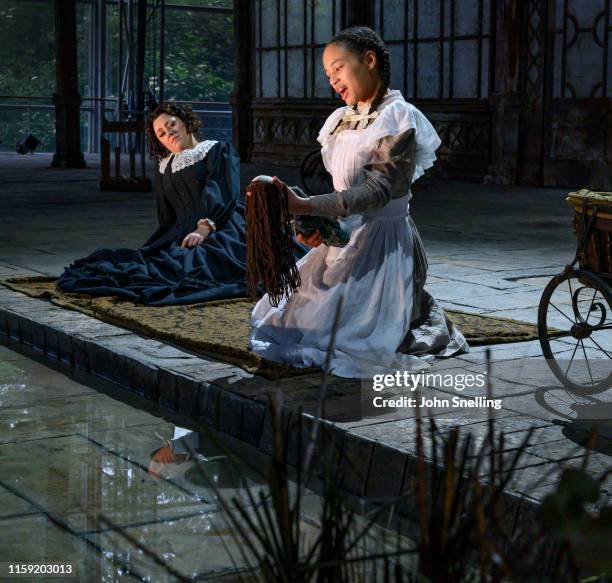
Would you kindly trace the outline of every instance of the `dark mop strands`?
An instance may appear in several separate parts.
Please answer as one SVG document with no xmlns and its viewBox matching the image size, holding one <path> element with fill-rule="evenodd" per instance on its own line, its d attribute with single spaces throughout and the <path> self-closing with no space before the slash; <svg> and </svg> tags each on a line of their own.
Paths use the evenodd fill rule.
<svg viewBox="0 0 612 583">
<path fill-rule="evenodd" d="M 252 181 L 247 190 L 253 194 L 247 198 L 246 207 L 247 268 L 246 272 L 247 284 L 247 291 L 251 297 L 256 297 L 258 284 L 262 284 L 269 297 L 270 304 L 276 307 L 284 296 L 288 297 L 294 292 L 298 290 L 301 283 L 300 275 L 296 265 L 287 196 L 276 187 L 269 176 L 259 176 Z"/>
</svg>

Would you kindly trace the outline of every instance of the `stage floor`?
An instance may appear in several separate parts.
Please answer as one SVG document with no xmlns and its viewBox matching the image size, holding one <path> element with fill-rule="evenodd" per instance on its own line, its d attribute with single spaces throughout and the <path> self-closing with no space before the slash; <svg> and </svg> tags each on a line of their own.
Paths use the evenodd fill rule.
<svg viewBox="0 0 612 583">
<path fill-rule="evenodd" d="M 574 257 L 575 245 L 570 208 L 564 200 L 569 189 L 510 187 L 432 180 L 415 187 L 411 212 L 424 241 L 429 261 L 428 290 L 447 308 L 537 322 L 537 307 L 545 284 Z M 26 157 L 0 153 L 0 278 L 23 275 L 58 275 L 67 263 L 100 247 L 138 247 L 156 227 L 154 200 L 150 194 L 102 193 L 97 190 L 98 169 L 93 157 L 87 170 L 65 171 L 49 169 L 50 156 L 41 154 Z M 612 403 L 610 392 L 579 398 L 564 391 L 547 370 L 538 341 L 492 346 L 494 396 L 504 401 L 496 414 L 498 427 L 509 434 L 508 449 L 515 448 L 531 426 L 538 427 L 510 489 L 538 502 L 557 484 L 559 468 L 580 466 L 587 452 L 579 443 L 585 424 L 596 418 L 608 429 L 599 433 L 598 451 L 592 455 L 590 467 L 595 475 L 610 466 Z M 364 391 L 357 383 L 337 380 L 333 385 L 327 411 L 344 443 L 342 456 L 350 450 L 364 458 L 366 475 L 348 488 L 363 495 L 385 483 L 384 490 L 399 491 L 407 462 L 403 455 L 393 457 L 393 452 L 415 455 L 415 409 L 392 409 L 356 415 L 347 414 L 346 404 Z M 245 407 L 254 400 L 262 405 L 267 391 L 275 383 L 253 376 L 236 367 L 198 358 L 181 366 L 168 364 L 168 350 L 177 350 L 117 329 L 111 336 L 125 336 L 117 343 L 108 341 L 109 333 L 106 327 L 98 335 L 92 330 L 86 341 L 118 354 L 123 362 L 138 362 L 167 371 L 201 388 L 212 387 L 237 399 L 228 409 Z M 443 428 L 460 425 L 480 439 L 487 433 L 487 410 L 438 406 L 431 411 Z M 317 377 L 287 378 L 281 382 L 289 405 L 310 408 L 316 400 Z M 433 370 L 458 374 L 483 372 L 485 347 L 476 347 L 468 354 L 439 363 Z M 0 292 L 0 308 L 26 314 L 31 306 L 44 310 L 40 302 L 6 290 Z M 296 168 L 242 166 L 242 185 L 260 173 L 275 174 L 292 184 L 297 180 Z M 449 399 L 454 393 L 433 388 L 431 395 Z M 465 391 L 461 396 L 475 399 L 485 394 Z M 194 416 L 206 413 L 197 405 Z M 608 483 L 607 496 L 612 496 L 612 488 Z M 230 427 L 232 434 L 244 430 Z"/>
</svg>

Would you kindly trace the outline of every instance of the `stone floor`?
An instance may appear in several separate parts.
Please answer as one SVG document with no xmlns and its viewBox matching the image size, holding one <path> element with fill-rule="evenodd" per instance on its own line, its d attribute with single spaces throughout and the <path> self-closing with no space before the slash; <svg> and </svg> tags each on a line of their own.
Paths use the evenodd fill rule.
<svg viewBox="0 0 612 583">
<path fill-rule="evenodd" d="M 545 284 L 573 258 L 575 247 L 565 189 L 506 187 L 433 180 L 416 185 L 410 211 L 421 233 L 429 257 L 428 290 L 447 308 L 537 322 L 537 308 Z M 144 241 L 155 226 L 154 204 L 150 195 L 97 192 L 95 159 L 90 160 L 91 168 L 83 171 L 51 171 L 43 154 L 26 157 L 0 155 L 0 218 L 0 264 L 2 277 L 31 272 L 57 275 L 68 262 L 99 247 L 136 247 Z M 612 445 L 612 396 L 609 391 L 586 397 L 574 395 L 561 387 L 548 370 L 537 341 L 491 346 L 494 396 L 502 399 L 501 409 L 496 413 L 498 426 L 509 434 L 508 449 L 515 448 L 531 426 L 537 427 L 512 489 L 538 500 L 556 483 L 559 468 L 581 464 L 587 452 L 581 445 L 586 431 L 597 420 L 601 432 L 589 465 L 595 474 L 610 467 Z M 415 449 L 415 409 L 393 408 L 336 418 L 338 427 L 362 443 L 408 451 Z M 487 411 L 482 408 L 459 408 L 442 404 L 429 409 L 443 428 L 460 424 L 482 438 L 486 430 Z M 460 374 L 484 372 L 485 347 L 475 347 L 468 354 L 437 364 L 434 370 Z M 290 404 L 301 405 L 316 400 L 316 388 L 312 381 L 292 379 L 284 383 Z M 231 389 L 262 394 L 267 382 L 235 370 L 227 376 L 233 378 Z M 243 166 L 243 185 L 256 173 L 275 173 L 290 183 L 297 181 L 295 169 Z M 336 389 L 336 398 L 345 390 L 346 399 L 330 403 L 331 409 L 342 411 L 354 394 L 343 385 Z M 426 394 L 447 400 L 458 393 L 437 387 Z M 462 391 L 461 396 L 472 400 L 485 395 L 483 388 Z M 608 351 L 612 350 L 612 334 L 608 333 L 602 342 Z M 605 357 L 597 364 L 605 372 L 611 361 Z M 567 359 L 572 357 L 574 345 L 567 343 Z M 215 373 L 213 382 L 223 387 L 223 379 Z M 401 477 L 389 475 L 389 480 L 401 485 Z M 612 496 L 612 486 L 606 485 L 605 495 Z M 200 382 L 207 380 L 204 371 L 198 377 Z"/>
</svg>

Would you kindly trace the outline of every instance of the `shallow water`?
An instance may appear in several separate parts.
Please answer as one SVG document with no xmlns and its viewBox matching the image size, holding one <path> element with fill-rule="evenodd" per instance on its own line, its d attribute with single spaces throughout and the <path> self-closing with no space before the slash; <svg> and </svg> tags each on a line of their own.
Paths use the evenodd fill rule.
<svg viewBox="0 0 612 583">
<path fill-rule="evenodd" d="M 143 411 L 143 401 L 86 374 L 74 375 L 72 369 L 50 368 L 46 362 L 0 345 L 0 561 L 62 563 L 71 563 L 78 576 L 66 581 L 176 581 L 177 573 L 186 577 L 235 571 L 243 561 L 232 530 L 225 522 L 215 492 L 208 480 L 213 480 L 224 496 L 240 495 L 246 485 L 262 485 L 262 477 L 218 443 L 213 435 L 201 436 L 197 459 L 180 456 L 175 463 L 166 463 L 169 449 L 158 451 L 174 434 L 178 423 L 184 426 L 184 419 L 171 417 L 152 406 Z M 168 567 L 158 565 L 148 554 L 153 551 Z M 205 475 L 196 467 L 200 463 Z"/>
<path fill-rule="evenodd" d="M 245 491 L 270 493 L 264 478 L 266 459 L 242 446 L 229 451 L 218 432 L 190 432 L 189 419 L 166 411 L 107 382 L 64 365 L 52 365 L 41 356 L 17 345 L 0 345 L 0 581 L 6 571 L 8 562 L 71 565 L 73 576 L 57 578 L 12 578 L 16 581 L 76 581 L 91 582 L 221 580 L 226 583 L 239 580 L 238 572 L 249 571 L 244 547 L 220 503 L 237 497 L 252 519 L 255 514 Z M 305 554 L 317 537 L 322 498 L 307 490 L 301 497 L 300 532 L 302 550 Z M 385 528 L 369 527 L 366 554 L 377 551 L 389 540 Z M 369 521 L 357 517 L 358 526 Z M 296 486 L 290 484 L 293 498 Z M 183 441 L 175 439 L 186 433 Z"/>
</svg>

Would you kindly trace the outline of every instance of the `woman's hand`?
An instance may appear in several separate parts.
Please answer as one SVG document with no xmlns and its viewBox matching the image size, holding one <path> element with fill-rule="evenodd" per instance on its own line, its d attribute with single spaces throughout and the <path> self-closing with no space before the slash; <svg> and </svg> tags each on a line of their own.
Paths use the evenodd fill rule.
<svg viewBox="0 0 612 583">
<path fill-rule="evenodd" d="M 181 248 L 191 248 L 203 243 L 207 238 L 210 233 L 210 228 L 203 226 L 192 232 L 187 235 L 182 241 Z"/>
<path fill-rule="evenodd" d="M 307 237 L 300 233 L 297 234 L 296 238 L 302 243 L 308 246 L 313 247 L 318 247 L 322 242 L 322 238 L 319 229 L 317 229 Z"/>
<path fill-rule="evenodd" d="M 271 179 L 273 183 L 279 190 L 287 195 L 288 203 L 288 209 L 291 214 L 310 214 L 311 206 L 309 198 L 304 198 L 300 197 L 288 186 L 282 181 L 275 176 Z M 247 191 L 247 196 L 252 196 L 252 192 Z"/>
<path fill-rule="evenodd" d="M 273 177 L 273 183 L 279 190 L 287 195 L 288 205 L 288 209 L 290 213 L 295 215 L 304 214 L 310 214 L 311 206 L 310 201 L 307 197 L 306 199 L 299 196 L 285 183 L 276 177 Z"/>
</svg>

